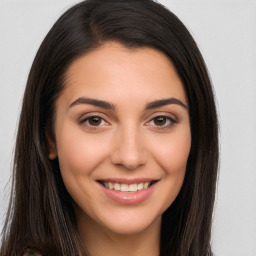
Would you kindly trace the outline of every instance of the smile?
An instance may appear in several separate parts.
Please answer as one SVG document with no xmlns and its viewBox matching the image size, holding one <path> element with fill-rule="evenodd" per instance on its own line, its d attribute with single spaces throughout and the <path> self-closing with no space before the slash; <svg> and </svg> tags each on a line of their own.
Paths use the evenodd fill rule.
<svg viewBox="0 0 256 256">
<path fill-rule="evenodd" d="M 115 182 L 105 181 L 98 181 L 100 184 L 106 188 L 117 191 L 126 192 L 135 192 L 146 189 L 155 183 L 157 181 L 153 181 L 149 182 L 150 181 L 137 183 L 129 184 Z"/>
<path fill-rule="evenodd" d="M 123 180 L 97 180 L 100 190 L 110 199 L 114 201 L 119 204 L 126 205 L 136 205 L 141 203 L 145 201 L 151 197 L 151 195 L 156 188 L 160 180 L 151 180 L 151 182 L 148 178 L 148 180 L 136 180 L 131 181 Z"/>
</svg>

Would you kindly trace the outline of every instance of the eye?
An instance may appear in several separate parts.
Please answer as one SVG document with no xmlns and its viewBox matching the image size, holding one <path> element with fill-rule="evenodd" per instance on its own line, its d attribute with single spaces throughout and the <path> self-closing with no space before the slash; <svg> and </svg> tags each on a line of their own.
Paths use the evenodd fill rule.
<svg viewBox="0 0 256 256">
<path fill-rule="evenodd" d="M 157 116 L 153 118 L 148 124 L 159 128 L 167 128 L 171 126 L 172 124 L 176 123 L 176 121 L 170 117 L 166 116 Z"/>
<path fill-rule="evenodd" d="M 82 123 L 85 123 L 86 125 L 95 127 L 105 125 L 106 123 L 106 122 L 102 117 L 98 116 L 91 116 L 87 118 L 82 121 Z"/>
</svg>

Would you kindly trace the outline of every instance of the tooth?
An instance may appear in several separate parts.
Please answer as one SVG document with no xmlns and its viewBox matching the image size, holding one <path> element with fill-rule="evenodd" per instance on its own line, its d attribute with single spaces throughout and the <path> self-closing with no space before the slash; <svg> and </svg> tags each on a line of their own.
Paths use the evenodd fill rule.
<svg viewBox="0 0 256 256">
<path fill-rule="evenodd" d="M 110 189 L 114 189 L 114 187 L 113 183 L 109 182 L 108 183 L 108 188 Z"/>
<path fill-rule="evenodd" d="M 128 190 L 128 184 L 121 184 L 121 189 L 120 190 L 124 192 L 127 192 Z"/>
<path fill-rule="evenodd" d="M 142 190 L 143 188 L 143 183 L 139 183 L 141 184 L 138 184 L 138 190 Z"/>
<path fill-rule="evenodd" d="M 120 184 L 118 183 L 114 183 L 114 190 L 120 190 Z"/>
<path fill-rule="evenodd" d="M 139 183 L 137 187 L 138 190 L 142 190 L 143 188 L 143 183 Z"/>
<path fill-rule="evenodd" d="M 151 182 L 147 182 L 136 184 L 137 183 L 131 184 L 124 184 L 109 182 L 102 182 L 102 185 L 106 187 L 106 188 L 113 189 L 118 191 L 129 192 L 134 192 L 139 191 L 143 189 L 147 189 L 150 186 Z"/>
<path fill-rule="evenodd" d="M 148 187 L 150 183 L 149 182 L 145 182 L 143 185 L 143 186 L 144 189 L 148 188 Z"/>
<path fill-rule="evenodd" d="M 108 186 L 107 182 L 103 182 L 103 186 L 107 188 L 108 188 Z"/>
<path fill-rule="evenodd" d="M 136 192 L 137 190 L 137 184 L 130 184 L 128 190 L 128 191 L 132 192 Z"/>
</svg>

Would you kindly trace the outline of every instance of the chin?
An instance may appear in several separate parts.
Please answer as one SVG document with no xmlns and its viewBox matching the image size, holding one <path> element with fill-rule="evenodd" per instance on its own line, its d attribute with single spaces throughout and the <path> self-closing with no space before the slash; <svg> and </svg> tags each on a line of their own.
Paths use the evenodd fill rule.
<svg viewBox="0 0 256 256">
<path fill-rule="evenodd" d="M 104 219 L 103 221 L 105 228 L 113 233 L 121 235 L 133 235 L 150 230 L 151 228 L 155 228 L 158 226 L 160 231 L 161 221 L 161 216 L 158 216 L 154 218 L 148 218 L 151 216 L 145 216 L 145 212 L 143 215 L 137 214 L 138 215 L 132 214 L 124 214 L 121 216 L 115 216 L 114 221 L 113 223 L 113 219 L 108 219 L 110 220 Z"/>
</svg>

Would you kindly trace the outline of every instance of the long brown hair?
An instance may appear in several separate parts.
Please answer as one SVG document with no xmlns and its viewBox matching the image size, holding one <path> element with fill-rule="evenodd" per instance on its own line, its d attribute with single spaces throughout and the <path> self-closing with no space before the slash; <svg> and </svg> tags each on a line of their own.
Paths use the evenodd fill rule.
<svg viewBox="0 0 256 256">
<path fill-rule="evenodd" d="M 75 59 L 108 41 L 117 41 L 129 48 L 148 46 L 159 50 L 166 54 L 173 63 L 182 82 L 188 98 L 192 138 L 192 146 L 189 158 L 184 182 L 178 197 L 162 216 L 161 251 L 161 256 L 193 256 L 212 255 L 210 244 L 212 216 L 215 194 L 218 165 L 218 125 L 213 93 L 211 84 L 204 61 L 193 38 L 179 19 L 162 5 L 150 0 L 87 0 L 74 6 L 61 16 L 46 36 L 39 49 L 30 71 L 24 96 L 17 137 L 14 163 L 13 184 L 9 208 L 2 236 L 1 256 L 22 255 L 28 247 L 44 255 L 88 255 L 78 235 L 72 199 L 67 192 L 62 180 L 57 160 L 49 161 L 48 156 L 46 133 L 50 134 L 54 118 L 54 105 L 56 98 L 62 93 L 66 70 Z"/>
</svg>

